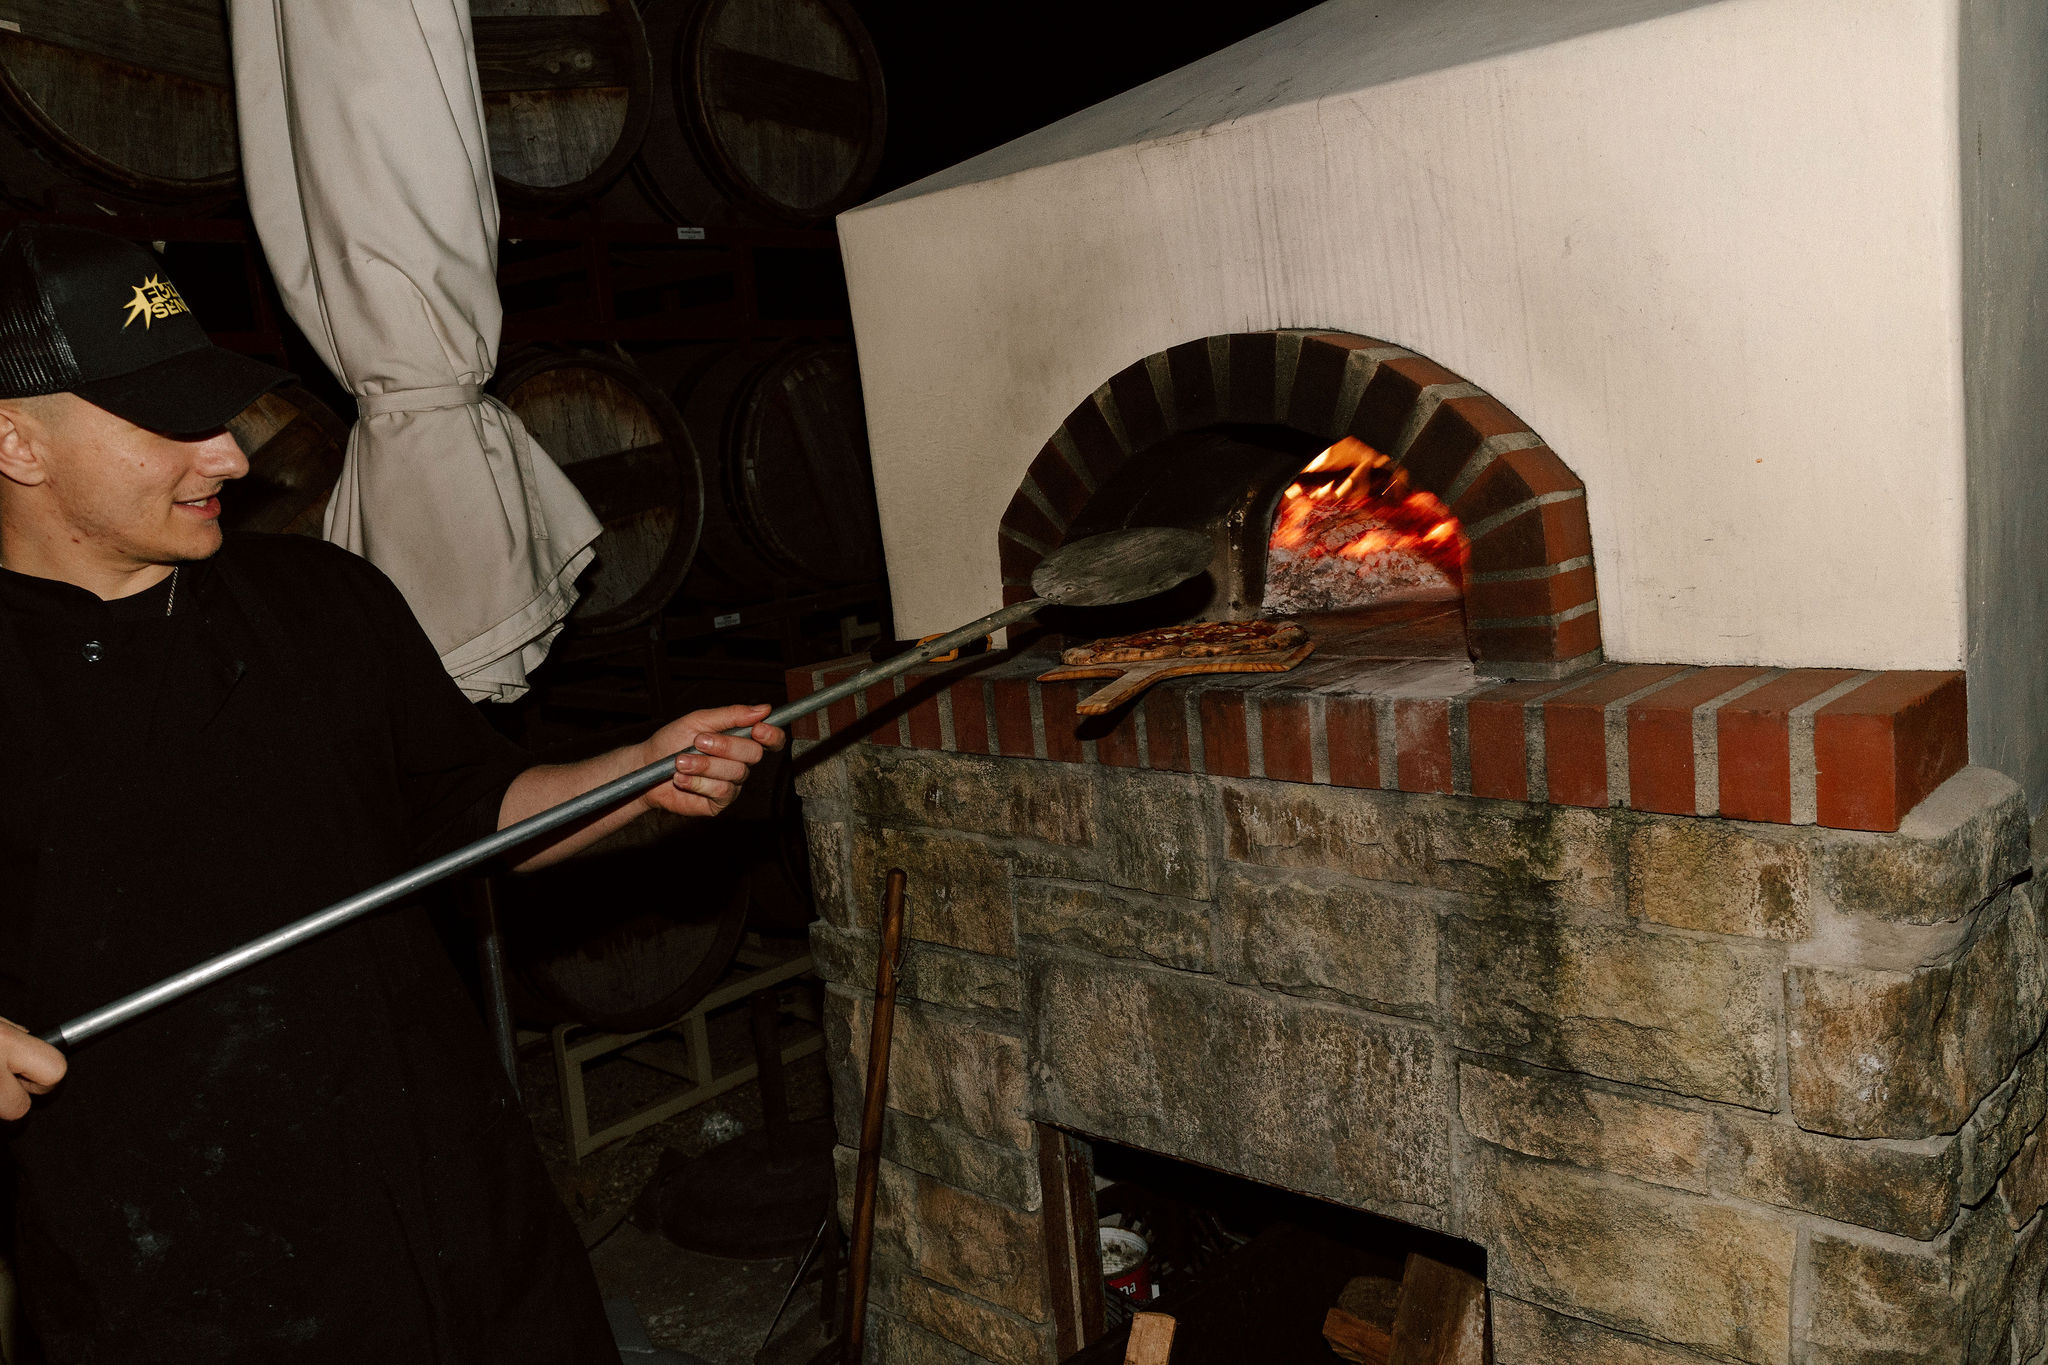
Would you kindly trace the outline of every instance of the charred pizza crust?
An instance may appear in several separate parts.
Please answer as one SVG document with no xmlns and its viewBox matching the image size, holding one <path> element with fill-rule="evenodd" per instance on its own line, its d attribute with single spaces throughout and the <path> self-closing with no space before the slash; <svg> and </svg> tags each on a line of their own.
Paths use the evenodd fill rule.
<svg viewBox="0 0 2048 1365">
<path fill-rule="evenodd" d="M 1299 625 L 1265 620 L 1192 622 L 1106 639 L 1064 650 L 1061 659 L 1068 665 L 1143 662 L 1174 658 L 1192 658 L 1279 652 L 1293 649 L 1308 637 Z"/>
</svg>

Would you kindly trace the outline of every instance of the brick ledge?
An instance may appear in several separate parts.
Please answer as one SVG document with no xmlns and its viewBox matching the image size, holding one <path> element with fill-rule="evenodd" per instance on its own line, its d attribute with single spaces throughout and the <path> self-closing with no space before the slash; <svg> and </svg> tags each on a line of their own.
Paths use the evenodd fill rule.
<svg viewBox="0 0 2048 1365">
<path fill-rule="evenodd" d="M 1115 717 L 1079 717 L 1073 706 L 1099 683 L 1036 683 L 1054 659 L 1028 654 L 909 672 L 797 723 L 798 739 L 837 737 L 924 749 L 1333 785 L 1891 832 L 1918 802 L 1967 763 L 1966 688 L 1962 672 L 1607 664 L 1565 680 L 1500 682 L 1476 677 L 1462 661 L 1423 659 L 1352 660 L 1284 675 L 1224 675 L 1162 683 Z M 862 655 L 788 673 L 792 700 L 849 676 L 868 662 Z"/>
</svg>

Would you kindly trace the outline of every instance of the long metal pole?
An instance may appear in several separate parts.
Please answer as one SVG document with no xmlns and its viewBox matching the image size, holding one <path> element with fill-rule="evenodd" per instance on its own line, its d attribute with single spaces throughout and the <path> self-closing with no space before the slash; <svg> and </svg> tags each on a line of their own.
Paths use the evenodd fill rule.
<svg viewBox="0 0 2048 1365">
<path fill-rule="evenodd" d="M 157 982 L 41 1035 L 42 1041 L 67 1049 L 261 961 L 577 821 L 604 812 L 673 778 L 675 758 L 697 750 L 693 746 L 600 786 L 334 904 L 250 942 Z M 1049 601 L 1034 597 L 999 610 L 770 713 L 762 722 L 781 727 L 940 655 L 949 653 L 1031 615 Z M 740 737 L 750 732 L 743 727 L 726 733 Z"/>
</svg>

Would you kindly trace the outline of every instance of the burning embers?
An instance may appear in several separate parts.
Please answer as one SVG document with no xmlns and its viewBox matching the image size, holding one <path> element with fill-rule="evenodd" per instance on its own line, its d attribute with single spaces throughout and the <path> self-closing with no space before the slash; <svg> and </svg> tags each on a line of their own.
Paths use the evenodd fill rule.
<svg viewBox="0 0 2048 1365">
<path fill-rule="evenodd" d="M 1359 439 L 1346 437 L 1317 456 L 1284 491 L 1270 541 L 1264 608 L 1285 613 L 1325 611 L 1365 605 L 1388 597 L 1461 590 L 1470 547 L 1457 520 L 1434 494 L 1410 489 L 1406 472 Z"/>
</svg>

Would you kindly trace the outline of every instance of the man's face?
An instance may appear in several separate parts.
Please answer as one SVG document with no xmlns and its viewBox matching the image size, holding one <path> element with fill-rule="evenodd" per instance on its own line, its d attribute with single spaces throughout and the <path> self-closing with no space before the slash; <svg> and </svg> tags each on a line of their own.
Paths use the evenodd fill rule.
<svg viewBox="0 0 2048 1365">
<path fill-rule="evenodd" d="M 221 545 L 218 492 L 224 484 L 248 472 L 247 459 L 225 429 L 202 437 L 176 438 L 148 431 L 69 393 L 38 401 L 33 411 L 34 435 L 49 498 L 79 550 L 111 567 L 172 563 L 211 556 Z"/>
</svg>

